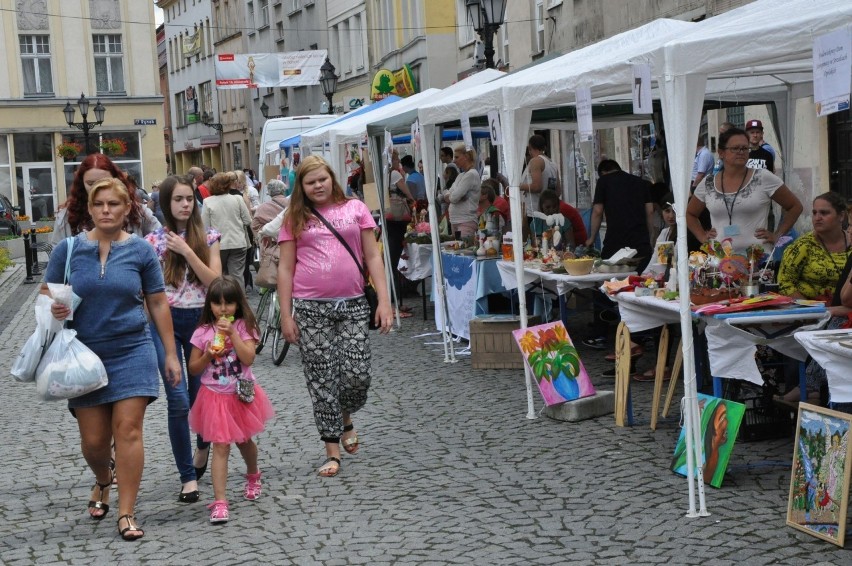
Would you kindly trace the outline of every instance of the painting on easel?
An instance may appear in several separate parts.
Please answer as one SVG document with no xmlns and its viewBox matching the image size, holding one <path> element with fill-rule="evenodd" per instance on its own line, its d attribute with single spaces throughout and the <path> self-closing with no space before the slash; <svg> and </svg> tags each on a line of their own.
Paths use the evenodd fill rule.
<svg viewBox="0 0 852 566">
<path fill-rule="evenodd" d="M 787 525 L 842 547 L 844 539 L 850 478 L 849 470 L 852 463 L 852 453 L 849 449 L 849 437 L 852 415 L 801 402 L 798 414 L 787 515 Z"/>
</svg>

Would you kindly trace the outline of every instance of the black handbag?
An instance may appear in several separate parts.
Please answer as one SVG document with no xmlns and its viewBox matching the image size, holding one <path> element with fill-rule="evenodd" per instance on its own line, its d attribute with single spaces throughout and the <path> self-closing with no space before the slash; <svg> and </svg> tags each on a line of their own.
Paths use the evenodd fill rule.
<svg viewBox="0 0 852 566">
<path fill-rule="evenodd" d="M 363 264 L 359 261 L 351 248 L 342 236 L 337 231 L 315 208 L 311 206 L 310 210 L 330 231 L 340 242 L 349 253 L 355 262 L 362 274 L 364 279 L 364 294 L 370 310 L 368 325 L 370 330 L 376 330 L 380 328 L 375 321 L 378 304 L 378 296 L 377 292 L 369 280 L 368 274 Z"/>
</svg>

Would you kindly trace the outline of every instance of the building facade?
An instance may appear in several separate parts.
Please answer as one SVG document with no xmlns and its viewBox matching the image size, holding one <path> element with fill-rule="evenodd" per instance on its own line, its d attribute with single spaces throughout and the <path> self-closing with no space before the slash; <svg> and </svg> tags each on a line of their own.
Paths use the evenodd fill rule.
<svg viewBox="0 0 852 566">
<path fill-rule="evenodd" d="M 156 5 L 163 10 L 170 100 L 171 136 L 174 155 L 172 170 L 177 173 L 185 173 L 191 166 L 204 164 L 217 169 L 222 169 L 222 137 L 218 117 L 219 113 L 218 100 L 215 94 L 214 50 L 215 32 L 212 25 L 213 15 L 211 0 L 159 0 Z"/>
<path fill-rule="evenodd" d="M 105 152 L 143 187 L 165 174 L 162 98 L 159 86 L 154 28 L 154 12 L 152 3 L 126 0 L 70 0 L 49 3 L 32 0 L 0 0 L 0 41 L 4 47 L 4 64 L 0 76 L 0 191 L 33 220 L 52 216 L 63 202 L 77 165 L 89 152 Z M 92 124 L 86 137 L 81 130 L 67 124 L 63 110 L 68 103 L 75 111 L 74 123 L 84 122 L 77 103 L 82 93 L 90 103 L 86 123 L 95 122 L 95 106 L 99 101 L 104 109 L 104 119 L 101 125 Z"/>
</svg>

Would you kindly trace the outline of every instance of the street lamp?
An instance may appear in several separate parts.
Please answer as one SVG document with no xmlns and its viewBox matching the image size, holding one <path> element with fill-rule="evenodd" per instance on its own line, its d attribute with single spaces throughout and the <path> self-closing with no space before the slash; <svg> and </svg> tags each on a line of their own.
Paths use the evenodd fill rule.
<svg viewBox="0 0 852 566">
<path fill-rule="evenodd" d="M 207 112 L 203 112 L 201 117 L 202 119 L 202 124 L 220 132 L 223 131 L 223 125 L 220 123 L 214 123 L 210 120 L 212 120 L 212 116 Z"/>
<path fill-rule="evenodd" d="M 82 130 L 84 138 L 85 150 L 87 154 L 91 153 L 89 141 L 89 131 L 103 123 L 106 108 L 101 103 L 99 99 L 93 109 L 96 121 L 90 123 L 87 119 L 89 112 L 90 101 L 81 93 L 81 97 L 77 102 L 83 121 L 80 123 L 74 123 L 75 115 L 75 109 L 71 105 L 69 100 L 63 110 L 66 122 L 70 126 Z"/>
<path fill-rule="evenodd" d="M 329 114 L 334 114 L 334 109 L 332 100 L 336 90 L 337 83 L 339 78 L 335 73 L 335 68 L 328 58 L 327 58 L 320 69 L 321 73 L 320 80 L 323 92 L 328 99 L 329 107 Z"/>
<path fill-rule="evenodd" d="M 466 0 L 466 7 L 468 15 L 473 24 L 474 29 L 482 38 L 484 45 L 485 64 L 486 68 L 495 68 L 493 38 L 496 32 L 504 22 L 507 0 Z M 498 167 L 498 157 L 496 147 L 491 145 L 489 155 L 491 177 L 496 179 L 499 172 Z"/>
<path fill-rule="evenodd" d="M 479 34 L 483 41 L 484 45 L 484 53 L 486 60 L 486 68 L 495 68 L 494 57 L 495 52 L 493 44 L 493 38 L 496 32 L 504 22 L 506 4 L 506 0 L 466 0 L 466 7 L 468 15 L 473 24 L 474 30 Z"/>
<path fill-rule="evenodd" d="M 286 117 L 282 114 L 276 115 L 269 115 L 269 107 L 264 99 L 260 107 L 260 111 L 264 119 L 273 119 Z"/>
</svg>

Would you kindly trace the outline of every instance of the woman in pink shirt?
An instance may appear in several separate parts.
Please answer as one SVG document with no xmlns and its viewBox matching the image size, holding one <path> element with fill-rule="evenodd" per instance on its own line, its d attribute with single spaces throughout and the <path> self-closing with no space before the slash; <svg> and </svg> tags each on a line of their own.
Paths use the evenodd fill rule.
<svg viewBox="0 0 852 566">
<path fill-rule="evenodd" d="M 359 443 L 351 415 L 365 405 L 370 381 L 370 350 L 368 330 L 369 306 L 364 296 L 363 266 L 369 274 L 379 298 L 375 322 L 385 334 L 391 329 L 392 315 L 382 260 L 374 235 L 375 223 L 369 210 L 360 200 L 347 198 L 333 171 L 320 156 L 308 156 L 299 167 L 295 185 L 279 236 L 280 256 L 278 279 L 282 331 L 288 342 L 299 345 L 316 424 L 325 446 L 326 459 L 318 470 L 318 476 L 329 477 L 337 475 L 341 466 L 340 443 L 350 455 L 358 451 Z M 340 234 L 359 261 L 355 260 L 334 234 L 318 216 L 322 216 Z"/>
</svg>

